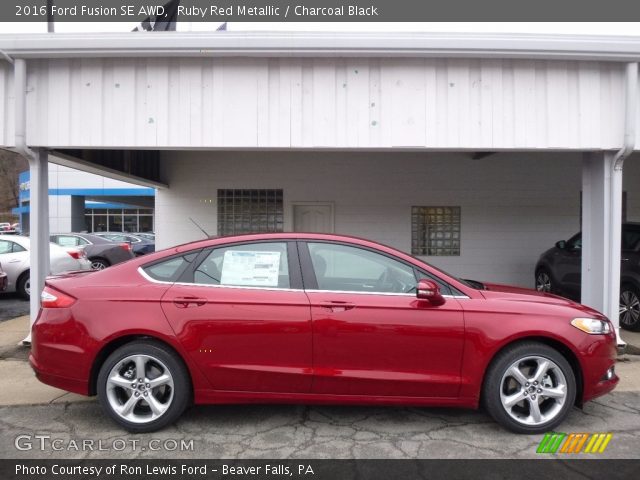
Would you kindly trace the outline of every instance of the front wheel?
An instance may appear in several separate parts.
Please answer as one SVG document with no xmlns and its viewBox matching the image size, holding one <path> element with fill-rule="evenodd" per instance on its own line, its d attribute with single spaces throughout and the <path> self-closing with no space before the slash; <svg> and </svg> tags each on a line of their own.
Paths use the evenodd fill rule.
<svg viewBox="0 0 640 480">
<path fill-rule="evenodd" d="M 558 425 L 568 416 L 576 397 L 576 382 L 573 370 L 562 354 L 547 345 L 534 342 L 527 342 L 508 347 L 495 358 L 486 375 L 483 391 L 483 401 L 488 412 L 496 421 L 508 429 L 518 433 L 534 434 L 549 431 Z"/>
<path fill-rule="evenodd" d="M 141 433 L 156 431 L 178 419 L 188 405 L 191 395 L 191 387 L 189 374 L 181 359 L 169 348 L 158 342 L 147 340 L 142 340 L 127 344 L 113 352 L 102 365 L 98 377 L 97 391 L 100 403 L 105 412 L 117 423 L 130 432 Z"/>
<path fill-rule="evenodd" d="M 625 329 L 632 331 L 640 331 L 640 292 L 633 285 L 625 284 L 621 286 L 620 297 L 620 305 L 619 316 L 620 326 Z"/>
<path fill-rule="evenodd" d="M 535 286 L 536 290 L 542 292 L 551 293 L 553 287 L 550 273 L 546 269 L 540 268 L 536 273 L 535 282 Z"/>
</svg>

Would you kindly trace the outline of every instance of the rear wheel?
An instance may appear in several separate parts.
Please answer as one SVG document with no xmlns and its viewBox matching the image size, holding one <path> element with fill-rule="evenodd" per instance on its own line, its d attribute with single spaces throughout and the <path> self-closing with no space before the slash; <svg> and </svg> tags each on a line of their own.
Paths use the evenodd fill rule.
<svg viewBox="0 0 640 480">
<path fill-rule="evenodd" d="M 508 347 L 495 358 L 486 375 L 483 393 L 483 401 L 488 412 L 496 421 L 508 429 L 518 433 L 534 434 L 549 431 L 561 423 L 568 416 L 576 397 L 576 381 L 572 368 L 562 354 L 547 345 L 534 342 L 527 342 Z"/>
<path fill-rule="evenodd" d="M 624 284 L 621 286 L 620 297 L 620 312 L 619 316 L 620 326 L 625 329 L 632 331 L 640 331 L 640 291 L 632 285 L 628 284 Z"/>
<path fill-rule="evenodd" d="M 102 270 L 110 266 L 109 262 L 104 259 L 100 258 L 92 258 L 91 260 L 90 258 L 91 264 L 92 271 L 93 270 Z"/>
<path fill-rule="evenodd" d="M 181 359 L 170 349 L 161 343 L 149 340 L 141 340 L 124 345 L 111 354 L 101 367 L 98 377 L 97 392 L 101 406 L 109 416 L 128 431 L 139 433 L 156 431 L 178 419 L 187 406 L 191 395 L 191 386 L 188 372 Z"/>
<path fill-rule="evenodd" d="M 28 300 L 30 297 L 30 273 L 31 272 L 27 271 L 20 276 L 17 282 L 16 287 L 17 293 L 22 297 Z"/>
<path fill-rule="evenodd" d="M 550 273 L 546 269 L 542 268 L 536 272 L 535 283 L 535 287 L 537 291 L 551 293 L 553 288 L 551 277 Z"/>
</svg>

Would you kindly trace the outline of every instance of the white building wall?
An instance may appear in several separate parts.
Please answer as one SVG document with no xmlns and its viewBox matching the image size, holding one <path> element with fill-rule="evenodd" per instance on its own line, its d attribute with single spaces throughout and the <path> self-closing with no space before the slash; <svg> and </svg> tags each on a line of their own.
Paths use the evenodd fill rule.
<svg viewBox="0 0 640 480">
<path fill-rule="evenodd" d="M 28 141 L 29 145 L 76 148 L 104 147 L 141 148 L 409 148 L 498 150 L 503 149 L 607 149 L 620 147 L 623 136 L 623 63 L 607 62 L 545 61 L 473 59 L 385 58 L 96 58 L 30 60 L 28 71 Z M 0 66 L 0 145 L 13 145 L 12 122 L 11 106 L 13 94 L 7 67 Z"/>
<path fill-rule="evenodd" d="M 167 152 L 163 160 L 164 176 L 170 180 L 170 189 L 158 191 L 156 198 L 156 221 L 157 247 L 161 248 L 202 238 L 203 234 L 189 221 L 190 216 L 212 235 L 217 229 L 217 188 L 283 188 L 285 204 L 285 231 L 292 228 L 291 202 L 300 201 L 334 201 L 336 232 L 370 238 L 409 252 L 411 247 L 411 205 L 460 206 L 462 214 L 462 249 L 460 257 L 426 257 L 435 265 L 458 275 L 484 280 L 532 286 L 534 265 L 539 255 L 558 240 L 567 239 L 580 229 L 579 218 L 581 179 L 581 157 L 576 154 L 537 154 L 503 153 L 473 161 L 468 154 L 423 153 L 219 152 Z M 640 221 L 640 199 L 635 186 L 640 179 L 640 159 L 631 159 L 626 166 L 625 188 L 628 192 L 628 220 Z"/>
</svg>

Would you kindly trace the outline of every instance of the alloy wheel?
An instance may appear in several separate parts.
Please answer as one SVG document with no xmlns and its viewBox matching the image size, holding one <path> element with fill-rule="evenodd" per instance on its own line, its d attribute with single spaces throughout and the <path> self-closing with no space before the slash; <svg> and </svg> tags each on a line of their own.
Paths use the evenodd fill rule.
<svg viewBox="0 0 640 480">
<path fill-rule="evenodd" d="M 25 291 L 28 297 L 29 295 L 30 297 L 30 278 L 26 279 L 24 286 Z"/>
<path fill-rule="evenodd" d="M 101 261 L 93 261 L 91 264 L 91 269 L 94 270 L 102 270 L 106 268 L 106 265 Z"/>
<path fill-rule="evenodd" d="M 132 423 L 142 424 L 152 422 L 165 414 L 171 405 L 174 395 L 174 381 L 170 371 L 160 360 L 149 355 L 131 355 L 118 362 L 109 373 L 106 387 L 107 399 L 112 410 L 121 418 Z"/>
<path fill-rule="evenodd" d="M 567 399 L 567 381 L 560 367 L 550 359 L 540 356 L 527 356 L 512 363 L 503 375 L 500 384 L 500 398 L 502 406 L 509 416 L 521 425 L 532 426 L 540 425 L 550 422 L 559 415 Z"/>
<path fill-rule="evenodd" d="M 536 290 L 542 292 L 551 292 L 551 280 L 549 274 L 541 270 L 536 277 Z"/>
<path fill-rule="evenodd" d="M 622 291 L 620 296 L 619 315 L 621 325 L 630 326 L 636 325 L 640 318 L 640 300 L 635 291 L 626 289 Z"/>
</svg>

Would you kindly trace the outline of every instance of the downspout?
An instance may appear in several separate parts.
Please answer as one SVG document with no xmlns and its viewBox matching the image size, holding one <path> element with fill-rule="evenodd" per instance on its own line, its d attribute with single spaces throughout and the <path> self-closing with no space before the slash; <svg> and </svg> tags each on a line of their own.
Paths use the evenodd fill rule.
<svg viewBox="0 0 640 480">
<path fill-rule="evenodd" d="M 619 316 L 619 305 L 620 291 L 622 228 L 621 220 L 623 187 L 622 183 L 624 162 L 635 149 L 637 133 L 636 129 L 638 98 L 638 62 L 626 63 L 625 108 L 624 134 L 623 147 L 617 151 L 612 160 L 610 198 L 612 211 L 616 214 L 609 219 L 611 232 L 611 244 L 609 250 L 610 254 L 609 265 L 612 290 L 607 301 L 609 303 L 606 314 L 610 317 L 616 315 L 616 334 L 618 346 L 623 349 L 627 343 L 620 337 Z"/>
<path fill-rule="evenodd" d="M 30 266 L 31 293 L 30 298 L 30 326 L 34 323 L 40 307 L 39 293 L 44 285 L 44 280 L 49 270 L 48 198 L 47 193 L 48 177 L 47 172 L 42 173 L 42 151 L 39 155 L 28 147 L 26 135 L 27 131 L 27 70 L 26 59 L 14 59 L 15 131 L 15 146 L 13 150 L 28 160 L 31 174 L 31 185 L 36 187 L 31 189 L 31 200 L 30 235 L 32 243 Z M 31 332 L 21 343 L 26 346 L 31 344 Z M 48 168 L 44 163 L 44 169 Z M 41 222 L 47 222 L 46 226 Z"/>
<path fill-rule="evenodd" d="M 626 63 L 626 93 L 624 142 L 622 147 L 615 155 L 613 161 L 613 166 L 614 170 L 622 170 L 625 159 L 634 151 L 636 140 L 637 97 L 638 85 L 638 62 Z"/>
</svg>

